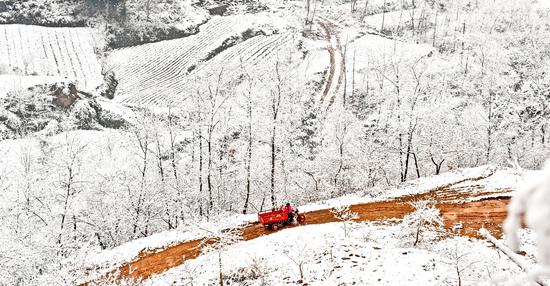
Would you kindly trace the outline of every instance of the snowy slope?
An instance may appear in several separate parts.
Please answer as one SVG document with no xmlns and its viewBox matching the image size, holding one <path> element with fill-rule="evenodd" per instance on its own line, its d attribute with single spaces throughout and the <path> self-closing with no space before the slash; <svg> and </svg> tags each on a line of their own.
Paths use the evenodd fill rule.
<svg viewBox="0 0 550 286">
<path fill-rule="evenodd" d="M 102 78 L 100 64 L 94 52 L 95 40 L 91 29 L 85 28 L 55 28 L 27 25 L 12 24 L 14 25 L 0 25 L 0 66 L 7 67 L 9 74 L 14 71 L 18 74 L 28 76 L 33 75 L 51 77 L 59 77 L 76 82 L 79 88 L 85 90 L 92 90 L 101 84 Z"/>
<path fill-rule="evenodd" d="M 384 190 L 368 190 L 364 192 L 297 207 L 302 212 L 307 212 L 343 206 L 388 200 L 408 195 L 421 194 L 438 187 L 456 183 L 466 179 L 487 176 L 492 173 L 488 178 L 475 182 L 467 181 L 452 186 L 458 188 L 475 184 L 483 187 L 479 197 L 484 197 L 483 191 L 517 190 L 526 180 L 538 173 L 537 171 L 528 171 L 520 172 L 510 169 L 498 169 L 494 166 L 482 166 L 482 167 L 462 169 L 435 176 L 418 179 L 397 187 Z M 141 238 L 121 245 L 112 249 L 89 254 L 86 259 L 88 266 L 112 269 L 126 262 L 134 260 L 141 252 L 164 248 L 176 245 L 182 242 L 206 237 L 217 229 L 226 229 L 258 221 L 256 214 L 244 215 L 235 215 L 221 214 L 218 222 L 207 222 L 191 224 L 180 230 L 162 232 L 145 238 Z M 472 191 L 465 187 L 464 191 Z"/>
<path fill-rule="evenodd" d="M 260 63 L 265 66 L 269 61 L 269 55 L 277 54 L 278 50 L 284 48 L 287 43 L 291 43 L 290 35 L 287 31 L 276 35 L 280 23 L 274 23 L 270 15 L 264 14 L 255 15 L 251 14 L 213 18 L 199 28 L 199 34 L 183 38 L 115 50 L 110 55 L 108 61 L 119 82 L 115 99 L 122 102 L 133 105 L 146 105 L 169 106 L 175 102 L 177 103 L 195 92 L 193 85 L 199 77 L 207 77 L 212 73 L 217 74 L 219 69 L 223 67 L 228 75 L 234 74 L 243 60 L 247 68 L 252 68 L 255 64 Z"/>
<path fill-rule="evenodd" d="M 521 272 L 514 264 L 503 257 L 486 242 L 472 239 L 460 238 L 450 238 L 419 248 L 404 246 L 398 238 L 400 230 L 399 226 L 389 226 L 369 224 L 356 225 L 351 233 L 346 238 L 340 222 L 285 230 L 247 242 L 241 242 L 227 247 L 221 253 L 223 275 L 234 285 L 286 285 L 290 284 L 331 285 L 457 285 L 455 254 L 462 256 L 458 262 L 459 268 L 465 268 L 461 274 L 462 285 L 474 285 L 497 277 L 505 279 L 512 275 L 516 275 Z M 218 251 L 212 251 L 158 276 L 145 281 L 142 285 L 185 285 L 189 283 L 200 285 L 215 285 L 219 276 Z M 302 276 L 298 267 L 302 267 Z M 476 267 L 470 267 L 473 262 Z"/>
</svg>

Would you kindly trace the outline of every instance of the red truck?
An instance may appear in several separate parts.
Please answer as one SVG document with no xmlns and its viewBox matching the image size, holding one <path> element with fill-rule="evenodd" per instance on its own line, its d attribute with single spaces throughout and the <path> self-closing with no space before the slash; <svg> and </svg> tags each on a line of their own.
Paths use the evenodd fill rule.
<svg viewBox="0 0 550 286">
<path fill-rule="evenodd" d="M 262 212 L 258 213 L 259 222 L 267 229 L 276 230 L 284 225 L 288 224 L 288 214 L 282 209 L 280 210 Z M 297 209 L 293 212 L 296 223 L 303 224 L 305 221 L 305 216 L 299 213 Z"/>
</svg>

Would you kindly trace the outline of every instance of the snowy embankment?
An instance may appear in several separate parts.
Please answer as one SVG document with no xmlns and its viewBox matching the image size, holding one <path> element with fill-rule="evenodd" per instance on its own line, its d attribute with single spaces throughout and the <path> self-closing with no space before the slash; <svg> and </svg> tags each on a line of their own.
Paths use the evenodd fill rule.
<svg viewBox="0 0 550 286">
<path fill-rule="evenodd" d="M 94 35 L 92 29 L 86 28 L 56 28 L 27 25 L 13 24 L 9 25 L 0 25 L 0 56 L 0 73 L 10 74 L 9 78 L 0 78 L 0 96 L 11 88 L 24 88 L 38 84 L 49 83 L 53 79 L 61 79 L 75 82 L 80 90 L 92 91 L 101 84 L 103 78 L 101 72 L 101 66 L 93 50 L 99 42 Z"/>
<path fill-rule="evenodd" d="M 250 241 L 239 242 L 226 247 L 221 252 L 221 271 L 224 278 L 232 282 L 231 285 L 287 285 L 291 283 L 314 285 L 457 285 L 459 275 L 463 285 L 478 284 L 496 279 L 506 281 L 513 275 L 518 276 L 522 275 L 519 268 L 500 254 L 485 241 L 460 237 L 455 237 L 433 242 L 417 248 L 405 245 L 399 238 L 401 226 L 391 225 L 377 225 L 372 223 L 356 224 L 345 237 L 341 222 L 321 225 L 310 225 L 300 228 L 288 229 Z M 218 251 L 212 251 L 192 260 L 188 260 L 184 264 L 145 281 L 142 285 L 186 285 L 190 283 L 198 285 L 213 285 L 218 283 L 220 269 Z M 460 273 L 455 270 L 458 266 Z"/>
<path fill-rule="evenodd" d="M 324 209 L 329 209 L 342 206 L 389 200 L 408 195 L 422 194 L 439 187 L 450 185 L 456 186 L 477 185 L 483 185 L 485 190 L 492 191 L 505 190 L 507 196 L 509 196 L 508 190 L 516 190 L 524 183 L 524 177 L 528 177 L 536 172 L 530 171 L 520 172 L 510 169 L 498 169 L 497 167 L 488 165 L 475 168 L 463 169 L 445 173 L 438 176 L 423 178 L 409 182 L 400 186 L 385 190 L 379 189 L 372 189 L 359 193 L 325 201 L 297 207 L 302 212 L 307 212 Z M 92 254 L 88 254 L 86 258 L 87 264 L 94 268 L 98 267 L 102 269 L 101 273 L 112 270 L 125 263 L 136 259 L 140 253 L 163 249 L 187 241 L 204 238 L 222 229 L 233 228 L 256 222 L 258 218 L 256 214 L 243 215 L 233 214 L 231 215 L 221 215 L 219 220 L 211 221 L 222 221 L 218 223 L 206 222 L 187 225 L 177 230 L 161 232 L 145 238 L 141 238 L 124 244 L 112 249 Z M 483 177 L 487 178 L 473 182 L 467 179 L 477 179 Z M 478 198 L 484 197 L 482 192 Z"/>
</svg>

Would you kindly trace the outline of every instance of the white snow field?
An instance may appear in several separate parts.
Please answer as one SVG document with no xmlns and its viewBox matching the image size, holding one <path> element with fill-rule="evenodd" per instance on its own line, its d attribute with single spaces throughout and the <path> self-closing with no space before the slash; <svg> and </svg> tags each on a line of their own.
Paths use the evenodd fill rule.
<svg viewBox="0 0 550 286">
<path fill-rule="evenodd" d="M 229 277 L 232 285 L 306 285 L 370 285 L 458 285 L 459 278 L 456 268 L 460 269 L 461 285 L 478 285 L 485 282 L 503 281 L 494 285 L 508 285 L 514 276 L 523 276 L 520 269 L 485 241 L 460 237 L 434 241 L 417 248 L 406 245 L 399 239 L 401 228 L 397 225 L 384 225 L 368 223 L 348 225 L 352 230 L 345 237 L 342 223 L 331 223 L 283 230 L 277 233 L 225 247 L 221 252 L 221 267 L 224 277 Z M 214 250 L 197 258 L 143 282 L 142 285 L 217 285 L 219 274 L 219 252 Z"/>
<path fill-rule="evenodd" d="M 101 66 L 94 52 L 95 41 L 91 28 L 57 28 L 14 24 L 12 25 L 0 25 L 0 66 L 8 69 L 8 73 L 14 72 L 18 75 L 26 77 L 22 81 L 34 84 L 41 81 L 43 76 L 46 83 L 50 77 L 57 77 L 76 82 L 79 89 L 91 91 L 102 83 Z M 30 80 L 26 78 L 30 76 L 37 76 Z"/>
<path fill-rule="evenodd" d="M 198 77 L 203 77 L 209 73 L 217 73 L 221 66 L 229 74 L 241 65 L 241 60 L 248 66 L 260 63 L 264 65 L 269 61 L 271 56 L 275 54 L 289 42 L 291 33 L 274 34 L 272 25 L 268 24 L 270 20 L 269 16 L 261 15 L 243 15 L 220 17 L 214 17 L 199 28 L 199 33 L 188 37 L 120 49 L 112 52 L 108 60 L 114 72 L 119 83 L 115 99 L 124 103 L 132 105 L 145 105 L 166 106 L 183 101 L 187 96 L 195 92 L 191 87 Z M 241 39 L 248 33 L 259 35 L 247 35 L 248 39 Z"/>
</svg>

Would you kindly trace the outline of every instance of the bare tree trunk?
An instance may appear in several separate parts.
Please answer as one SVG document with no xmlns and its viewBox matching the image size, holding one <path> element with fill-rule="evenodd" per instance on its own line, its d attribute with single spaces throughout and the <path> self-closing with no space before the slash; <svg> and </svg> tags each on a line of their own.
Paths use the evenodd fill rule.
<svg viewBox="0 0 550 286">
<path fill-rule="evenodd" d="M 365 17 L 366 17 L 368 5 L 369 4 L 369 0 L 365 0 L 365 3 L 362 15 L 362 17 L 361 21 L 363 22 Z"/>
<path fill-rule="evenodd" d="M 207 188 L 209 199 L 208 215 L 211 211 L 213 207 L 212 185 L 212 181 L 211 177 L 212 177 L 211 171 L 212 167 L 212 138 L 213 128 L 209 127 L 208 132 L 207 149 L 208 153 L 207 164 Z"/>
<path fill-rule="evenodd" d="M 135 206 L 135 211 L 136 215 L 135 215 L 133 232 L 134 236 L 137 232 L 139 223 L 139 219 L 141 212 L 141 206 L 144 196 L 146 185 L 146 176 L 148 164 L 149 142 L 149 134 L 147 129 L 143 133 L 143 138 L 139 130 L 136 130 L 136 138 L 140 149 L 143 162 L 143 166 L 140 170 L 141 177 L 140 182 L 139 196 L 137 206 Z"/>
<path fill-rule="evenodd" d="M 175 144 L 176 144 L 174 131 L 173 128 L 174 128 L 173 117 L 171 113 L 171 111 L 169 111 L 169 130 L 171 154 L 170 155 L 172 169 L 174 178 L 179 189 L 179 187 L 178 176 L 176 158 L 176 148 Z"/>
<path fill-rule="evenodd" d="M 442 159 L 439 163 L 435 161 L 436 160 L 432 157 L 431 156 L 431 160 L 435 167 L 435 175 L 439 175 L 441 170 L 441 167 L 443 163 L 445 160 L 446 159 Z"/>
<path fill-rule="evenodd" d="M 458 265 L 456 265 L 456 270 L 458 282 L 457 286 L 458 285 L 459 286 L 463 285 L 461 283 L 461 275 L 460 270 Z"/>
<path fill-rule="evenodd" d="M 409 128 L 409 132 L 407 142 L 407 148 L 405 162 L 403 175 L 402 179 L 402 183 L 406 181 L 408 176 L 409 163 L 412 147 L 412 139 L 413 141 L 414 132 L 416 128 L 416 122 L 413 126 L 412 121 Z"/>
<path fill-rule="evenodd" d="M 65 151 L 68 155 L 68 160 L 65 166 L 67 172 L 65 179 L 62 183 L 64 189 L 63 204 L 63 212 L 61 213 L 61 217 L 59 230 L 59 234 L 57 239 L 57 243 L 60 248 L 57 253 L 63 253 L 62 245 L 63 239 L 63 232 L 65 229 L 65 225 L 67 218 L 70 214 L 69 213 L 69 206 L 73 197 L 74 197 L 77 192 L 75 189 L 75 180 L 78 173 L 79 168 L 78 164 L 80 164 L 78 160 L 80 153 L 84 150 L 85 146 L 76 147 L 76 150 L 73 142 L 67 142 L 67 148 Z M 72 213 L 75 233 L 76 236 L 76 215 Z"/>
<path fill-rule="evenodd" d="M 347 125 L 345 125 L 346 126 L 343 126 L 340 135 L 338 131 L 336 133 L 336 138 L 338 142 L 338 143 L 339 165 L 337 171 L 334 176 L 333 181 L 335 189 L 336 188 L 338 188 L 338 178 L 340 174 L 343 169 L 344 161 L 344 149 L 345 137 L 347 133 Z"/>
<path fill-rule="evenodd" d="M 412 0 L 412 8 L 410 9 L 411 23 L 412 39 L 416 38 L 415 37 L 415 17 L 416 5 L 415 0 Z"/>
<path fill-rule="evenodd" d="M 271 196 L 272 208 L 274 209 L 276 208 L 275 187 L 275 175 L 276 153 L 276 145 L 275 141 L 276 131 L 276 127 L 275 123 L 276 115 L 274 118 L 274 123 L 272 131 L 271 142 L 271 175 L 270 186 Z"/>
<path fill-rule="evenodd" d="M 383 4 L 382 17 L 381 29 L 380 32 L 383 33 L 384 33 L 384 28 L 386 12 L 386 0 L 384 0 Z"/>
<path fill-rule="evenodd" d="M 219 284 L 220 286 L 224 286 L 223 277 L 222 266 L 221 250 L 218 250 L 218 254 L 219 278 Z"/>
<path fill-rule="evenodd" d="M 71 195 L 71 191 L 73 179 L 73 171 L 72 166 L 68 166 L 67 168 L 68 172 L 67 181 L 65 184 L 65 193 L 63 207 L 63 211 L 61 214 L 60 231 L 57 242 L 59 244 L 61 244 L 62 240 L 62 236 L 66 219 L 69 200 Z"/>
<path fill-rule="evenodd" d="M 317 194 L 319 189 L 318 185 L 318 181 L 313 174 L 313 173 L 305 171 L 306 174 L 311 177 L 314 182 L 314 193 Z"/>
<path fill-rule="evenodd" d="M 272 120 L 273 128 L 272 126 L 271 147 L 271 172 L 270 185 L 271 197 L 272 209 L 276 208 L 275 185 L 275 178 L 276 156 L 276 130 L 278 116 L 282 99 L 282 81 L 279 69 L 279 62 L 277 62 L 275 66 L 276 77 L 277 83 L 275 90 L 271 90 L 272 102 Z"/>
<path fill-rule="evenodd" d="M 541 127 L 541 143 L 544 147 L 545 143 L 545 138 L 546 128 L 545 130 L 546 125 L 544 124 L 542 124 Z"/>
<path fill-rule="evenodd" d="M 306 11 L 305 26 L 308 26 L 309 25 L 309 21 L 311 6 L 311 1 L 313 0 L 306 0 Z"/>
<path fill-rule="evenodd" d="M 417 177 L 418 178 L 420 178 L 420 173 L 417 157 L 415 152 L 411 153 L 413 154 L 413 158 L 414 160 L 415 166 Z"/>
<path fill-rule="evenodd" d="M 199 209 L 200 217 L 204 215 L 202 202 L 203 186 L 202 181 L 202 177 L 203 169 L 202 171 L 203 165 L 203 159 L 202 144 L 203 146 L 202 137 L 202 128 L 203 127 L 199 126 L 199 171 L 198 178 L 199 190 L 199 194 L 201 197 L 199 203 Z"/>
<path fill-rule="evenodd" d="M 354 48 L 353 60 L 352 71 L 352 94 L 351 92 L 352 99 L 352 101 L 355 95 L 355 73 L 356 55 L 356 48 Z M 368 88 L 368 84 L 367 85 L 367 89 L 369 89 Z M 368 91 L 369 90 L 367 90 L 367 95 L 368 93 Z"/>
<path fill-rule="evenodd" d="M 486 158 L 486 162 L 489 163 L 491 154 L 492 145 L 493 117 L 493 96 L 491 91 L 489 91 L 488 110 L 488 118 L 487 139 L 487 145 Z"/>
<path fill-rule="evenodd" d="M 245 203 L 243 209 L 243 214 L 246 214 L 247 212 L 250 197 L 251 187 L 251 169 L 252 147 L 252 105 L 251 90 L 250 88 L 248 95 L 248 146 L 247 150 L 246 171 L 246 180 L 245 193 L 246 191 Z"/>
</svg>

